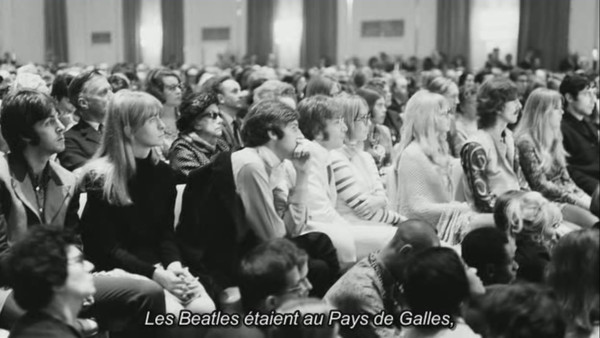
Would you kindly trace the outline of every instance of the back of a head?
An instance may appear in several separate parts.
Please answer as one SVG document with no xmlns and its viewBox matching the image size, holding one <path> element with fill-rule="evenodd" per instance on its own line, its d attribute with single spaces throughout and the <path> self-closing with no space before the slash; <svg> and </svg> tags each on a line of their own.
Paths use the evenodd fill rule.
<svg viewBox="0 0 600 338">
<path fill-rule="evenodd" d="M 520 231 L 520 225 L 517 220 L 512 217 L 514 211 L 525 193 L 524 191 L 516 190 L 512 190 L 506 192 L 498 197 L 495 202 L 493 216 L 494 214 L 494 220 L 496 227 L 507 234 L 512 235 L 516 232 Z"/>
<path fill-rule="evenodd" d="M 460 316 L 460 304 L 469 297 L 469 283 L 463 262 L 453 249 L 442 247 L 432 247 L 414 255 L 409 262 L 405 271 L 403 289 L 407 303 L 412 312 L 422 314 L 428 311 L 437 314 L 444 314 L 454 316 Z"/>
<path fill-rule="evenodd" d="M 281 97 L 287 97 L 295 99 L 295 91 L 292 85 L 281 81 L 275 80 L 268 80 L 260 86 L 254 90 L 253 99 L 254 103 L 267 99 L 277 99 Z"/>
<path fill-rule="evenodd" d="M 326 126 L 326 121 L 342 117 L 342 111 L 335 104 L 333 98 L 322 95 L 318 95 L 304 98 L 298 105 L 299 118 L 298 120 L 300 129 L 306 138 L 313 141 L 317 135 L 325 130 Z"/>
<path fill-rule="evenodd" d="M 274 338 L 334 338 L 338 337 L 338 329 L 336 325 L 304 325 L 302 320 L 298 320 L 298 325 L 282 325 L 271 328 L 269 337 Z M 277 309 L 277 312 L 283 314 L 294 314 L 297 310 L 300 314 L 300 319 L 306 314 L 322 315 L 327 323 L 330 312 L 335 309 L 321 300 L 313 298 L 304 298 L 302 299 L 292 299 L 285 302 Z"/>
<path fill-rule="evenodd" d="M 335 85 L 334 81 L 324 76 L 316 76 L 310 78 L 307 84 L 305 97 L 310 97 L 316 95 L 320 95 L 331 96 L 331 92 L 334 85 Z"/>
<path fill-rule="evenodd" d="M 600 295 L 600 272 L 598 268 L 600 264 L 600 232 L 596 229 L 584 229 L 569 233 L 561 238 L 552 251 L 551 261 L 548 267 L 547 283 L 554 290 L 567 317 L 576 327 L 585 331 L 591 331 L 592 323 L 590 317 L 593 312 L 598 317 L 599 306 L 598 302 Z"/>
<path fill-rule="evenodd" d="M 505 247 L 509 242 L 506 233 L 497 228 L 485 227 L 471 231 L 467 234 L 461 243 L 461 251 L 462 257 L 467 265 L 477 269 L 478 274 L 485 285 L 500 283 L 507 283 L 511 280 L 498 280 L 492 276 L 487 276 L 489 265 L 496 266 L 506 265 L 507 256 Z"/>
<path fill-rule="evenodd" d="M 427 222 L 419 219 L 409 219 L 399 224 L 395 234 L 392 239 L 387 245 L 389 247 L 399 249 L 406 245 L 410 245 L 414 253 L 431 247 L 439 245 L 439 239 L 433 226 Z"/>
<path fill-rule="evenodd" d="M 303 264 L 307 261 L 307 254 L 287 239 L 275 239 L 261 244 L 248 253 L 242 260 L 239 276 L 239 285 L 243 306 L 246 311 L 255 311 L 261 309 L 262 304 L 267 297 L 271 295 L 277 295 L 284 291 L 287 286 L 287 273 Z"/>
<path fill-rule="evenodd" d="M 74 78 L 74 76 L 68 73 L 64 73 L 56 76 L 52 85 L 52 89 L 50 94 L 55 100 L 59 101 L 65 98 L 69 98 L 69 93 L 68 89 L 71 82 Z"/>
<path fill-rule="evenodd" d="M 456 85 L 453 81 L 447 78 L 443 77 L 440 76 L 433 79 L 427 84 L 427 89 L 428 91 L 442 95 L 447 95 L 451 88 Z"/>
<path fill-rule="evenodd" d="M 251 106 L 247 115 L 245 116 L 241 132 L 241 136 L 245 146 L 250 147 L 254 147 L 261 146 L 267 143 L 270 139 L 268 132 L 270 131 L 276 134 L 278 138 L 283 138 L 283 128 L 289 123 L 298 120 L 299 116 L 296 110 L 295 110 L 288 105 L 278 100 L 264 100 Z"/>
<path fill-rule="evenodd" d="M 372 110 L 376 103 L 379 99 L 383 98 L 383 95 L 381 94 L 377 91 L 373 89 L 362 87 L 362 88 L 357 89 L 356 94 L 362 97 L 367 103 L 369 107 L 369 111 L 373 111 Z"/>
<path fill-rule="evenodd" d="M 481 306 L 484 316 L 489 337 L 532 338 L 564 338 L 566 326 L 558 302 L 553 294 L 539 285 L 517 283 L 519 284 L 497 286 L 488 290 L 481 300 Z"/>
<path fill-rule="evenodd" d="M 54 290 L 64 285 L 68 275 L 68 265 L 67 246 L 75 244 L 74 237 L 64 232 L 61 228 L 53 226 L 35 226 L 27 234 L 12 247 L 8 258 L 7 271 L 13 291 L 14 298 L 19 306 L 25 310 L 30 311 L 40 310 L 48 305 L 54 295 Z"/>
</svg>

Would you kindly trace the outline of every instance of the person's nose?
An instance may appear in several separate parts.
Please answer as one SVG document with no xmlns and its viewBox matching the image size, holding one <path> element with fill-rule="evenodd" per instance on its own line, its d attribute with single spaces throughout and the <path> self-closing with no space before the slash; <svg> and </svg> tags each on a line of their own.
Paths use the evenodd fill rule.
<svg viewBox="0 0 600 338">
<path fill-rule="evenodd" d="M 95 267 L 93 263 L 89 262 L 88 260 L 84 260 L 84 270 L 87 272 L 91 272 L 93 271 Z"/>
</svg>

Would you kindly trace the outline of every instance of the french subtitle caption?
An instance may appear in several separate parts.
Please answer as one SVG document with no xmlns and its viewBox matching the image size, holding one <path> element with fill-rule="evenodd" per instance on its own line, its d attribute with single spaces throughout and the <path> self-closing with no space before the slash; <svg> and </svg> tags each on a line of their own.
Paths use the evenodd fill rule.
<svg viewBox="0 0 600 338">
<path fill-rule="evenodd" d="M 359 314 L 349 314 L 333 309 L 329 314 L 319 313 L 302 313 L 298 311 L 291 313 L 280 313 L 273 311 L 267 313 L 251 311 L 246 314 L 228 313 L 219 311 L 203 314 L 196 313 L 186 310 L 182 310 L 177 317 L 175 314 L 159 314 L 153 315 L 149 311 L 146 315 L 144 325 L 149 326 L 192 326 L 215 327 L 237 327 L 241 325 L 261 327 L 278 326 L 328 326 L 337 325 L 351 329 L 361 327 L 384 326 L 388 327 L 395 326 L 431 326 L 453 328 L 455 324 L 451 315 L 445 314 L 436 314 L 428 311 L 423 313 L 416 313 L 406 310 L 395 316 L 383 311 L 375 315 L 363 313 Z"/>
</svg>

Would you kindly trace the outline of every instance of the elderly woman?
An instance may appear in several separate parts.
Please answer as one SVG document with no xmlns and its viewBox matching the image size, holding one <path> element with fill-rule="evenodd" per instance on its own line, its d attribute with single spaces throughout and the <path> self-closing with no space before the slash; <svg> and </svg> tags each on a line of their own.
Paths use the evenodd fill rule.
<svg viewBox="0 0 600 338">
<path fill-rule="evenodd" d="M 335 99 L 337 104 L 342 110 L 345 123 L 348 128 L 344 145 L 341 149 L 331 151 L 333 171 L 338 194 L 336 208 L 340 215 L 352 224 L 361 224 L 380 225 L 389 224 L 394 225 L 406 219 L 389 208 L 385 190 L 377 169 L 374 159 L 366 152 L 362 148 L 368 132 L 368 107 L 364 99 L 355 95 L 341 96 Z M 374 226 L 373 231 L 377 230 Z"/>
<path fill-rule="evenodd" d="M 222 131 L 222 121 L 221 114 L 218 107 L 218 99 L 214 94 L 207 92 L 195 94 L 186 99 L 181 106 L 181 114 L 177 122 L 177 126 L 180 131 L 179 137 L 172 144 L 169 154 L 169 161 L 170 165 L 179 176 L 179 181 L 184 180 L 191 171 L 204 166 L 209 163 L 214 156 L 221 152 L 230 150 L 228 146 L 224 140 L 220 138 Z"/>
</svg>

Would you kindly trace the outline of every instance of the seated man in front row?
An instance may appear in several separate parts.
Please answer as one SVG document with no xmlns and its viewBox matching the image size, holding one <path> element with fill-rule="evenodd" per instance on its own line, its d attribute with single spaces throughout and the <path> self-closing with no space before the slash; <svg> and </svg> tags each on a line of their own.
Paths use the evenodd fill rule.
<svg viewBox="0 0 600 338">
<path fill-rule="evenodd" d="M 339 272 L 339 265 L 335 249 L 326 235 L 318 232 L 304 234 L 308 215 L 306 204 L 308 184 L 307 177 L 309 158 L 313 155 L 298 126 L 298 113 L 291 107 L 277 100 L 266 100 L 255 104 L 245 118 L 242 135 L 246 148 L 233 153 L 222 153 L 211 164 L 191 173 L 183 197 L 180 223 L 176 230 L 188 266 L 200 272 L 207 271 L 223 287 L 235 285 L 238 266 L 243 255 L 260 243 L 271 239 L 287 237 L 309 254 L 309 278 L 314 286 L 313 295 L 322 296 L 337 277 Z"/>
<path fill-rule="evenodd" d="M 79 219 L 77 213 L 79 204 L 75 176 L 49 158 L 65 149 L 64 128 L 59 119 L 52 99 L 47 95 L 34 90 L 21 90 L 7 96 L 2 103 L 0 121 L 1 130 L 10 150 L 9 154 L 0 156 L 0 263 L 4 263 L 4 259 L 11 249 L 11 245 L 23 237 L 31 227 L 56 225 L 77 233 Z M 93 277 L 96 290 L 95 302 L 86 312 L 97 319 L 101 329 L 121 332 L 112 332 L 110 337 L 117 337 L 119 333 L 126 337 L 138 336 L 151 337 L 155 336 L 159 330 L 150 330 L 142 325 L 147 312 L 164 313 L 165 309 L 164 295 L 161 286 L 151 281 L 140 281 L 131 278 L 96 275 Z M 0 327 L 10 328 L 18 317 L 23 316 L 23 310 L 17 306 L 9 289 L 0 288 Z M 0 286 L 4 286 L 6 276 L 0 276 Z"/>
</svg>

